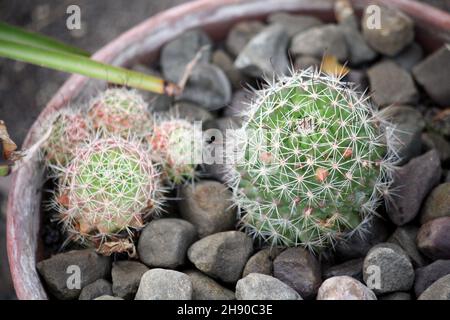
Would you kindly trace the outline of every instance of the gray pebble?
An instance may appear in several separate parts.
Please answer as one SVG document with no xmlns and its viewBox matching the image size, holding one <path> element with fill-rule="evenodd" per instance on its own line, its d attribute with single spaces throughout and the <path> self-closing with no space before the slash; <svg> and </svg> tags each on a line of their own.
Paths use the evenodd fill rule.
<svg viewBox="0 0 450 320">
<path fill-rule="evenodd" d="M 361 227 L 368 232 L 360 233 L 356 232 L 348 238 L 338 241 L 335 246 L 336 254 L 341 260 L 346 260 L 364 257 L 371 248 L 375 245 L 385 241 L 389 237 L 389 233 L 386 222 L 383 219 L 375 217 Z"/>
<path fill-rule="evenodd" d="M 445 46 L 429 56 L 423 61 L 413 68 L 413 74 L 416 80 L 425 90 L 432 99 L 439 104 L 446 107 L 450 105 L 450 49 Z"/>
<path fill-rule="evenodd" d="M 197 230 L 199 237 L 202 238 L 211 234 L 232 229 L 236 222 L 236 212 L 231 203 L 232 193 L 224 185 L 216 181 L 207 180 L 203 180 L 193 184 L 188 184 L 181 187 L 179 206 L 179 210 L 182 218 L 193 224 Z"/>
<path fill-rule="evenodd" d="M 344 61 L 348 59 L 348 50 L 344 33 L 339 26 L 332 24 L 316 27 L 300 33 L 293 38 L 291 43 L 290 50 L 295 56 L 304 55 L 313 56 L 321 59 L 325 53 L 336 57 L 340 61 Z"/>
<path fill-rule="evenodd" d="M 424 132 L 422 135 L 422 145 L 424 145 L 427 150 L 435 149 L 438 151 L 441 162 L 445 162 L 449 160 L 450 160 L 450 143 L 439 134 L 432 132 Z"/>
<path fill-rule="evenodd" d="M 238 56 L 239 54 L 253 37 L 257 35 L 265 27 L 263 23 L 259 21 L 244 21 L 237 24 L 233 26 L 228 34 L 226 41 L 226 47 L 229 53 L 233 54 L 234 56 Z"/>
<path fill-rule="evenodd" d="M 423 58 L 424 54 L 422 47 L 418 44 L 418 43 L 414 42 L 412 44 L 407 47 L 401 52 L 396 56 L 393 59 L 397 64 L 406 70 L 410 72 L 412 71 L 413 67 L 417 65 Z"/>
<path fill-rule="evenodd" d="M 199 105 L 210 111 L 219 109 L 227 105 L 231 100 L 232 89 L 229 81 L 223 70 L 215 65 L 204 62 L 200 62 L 193 68 L 183 92 L 179 98 L 179 100 L 185 100 Z"/>
<path fill-rule="evenodd" d="M 281 281 L 271 276 L 255 273 L 251 273 L 238 281 L 236 285 L 236 298 L 239 300 L 302 300 L 301 296 L 293 289 Z"/>
<path fill-rule="evenodd" d="M 419 296 L 418 300 L 450 300 L 450 275 L 446 275 L 436 281 L 429 287 Z"/>
<path fill-rule="evenodd" d="M 437 218 L 444 217 L 450 217 L 450 183 L 443 183 L 434 188 L 427 198 L 423 207 L 420 218 L 421 223 L 423 224 Z"/>
<path fill-rule="evenodd" d="M 335 276 L 324 281 L 320 287 L 318 291 L 317 300 L 377 300 L 377 298 L 373 291 L 368 288 L 363 284 L 357 280 L 348 276 Z"/>
<path fill-rule="evenodd" d="M 346 19 L 338 24 L 342 30 L 345 37 L 346 42 L 348 50 L 348 59 L 351 65 L 358 65 L 369 62 L 373 60 L 377 57 L 377 53 L 367 44 L 363 36 L 357 27 L 353 22 L 353 20 Z"/>
<path fill-rule="evenodd" d="M 297 247 L 295 248 L 288 248 L 276 257 L 274 261 L 274 277 L 282 281 L 294 289 L 305 299 L 313 299 L 317 293 L 319 287 L 322 282 L 321 275 L 321 267 L 319 263 L 313 255 L 301 247 Z"/>
<path fill-rule="evenodd" d="M 422 132 L 425 127 L 425 121 L 421 113 L 415 108 L 407 106 L 389 106 L 382 111 L 389 121 L 394 126 L 384 129 L 392 131 L 394 137 L 391 142 L 392 147 L 397 151 L 398 155 L 401 160 L 400 164 L 404 164 L 413 158 L 420 155 L 422 149 L 421 146 L 421 136 Z"/>
<path fill-rule="evenodd" d="M 255 273 L 268 275 L 272 275 L 273 269 L 273 261 L 278 254 L 279 254 L 279 250 L 276 248 L 267 248 L 259 251 L 251 257 L 247 262 L 244 269 L 242 277 L 246 277 L 249 273 Z"/>
<path fill-rule="evenodd" d="M 202 47 L 209 47 L 203 51 L 199 62 L 209 62 L 211 55 L 211 41 L 207 35 L 201 30 L 192 30 L 184 33 L 164 46 L 161 51 L 161 56 L 160 60 L 163 74 L 165 79 L 173 82 L 178 83 L 183 75 L 186 67 L 195 57 Z"/>
<path fill-rule="evenodd" d="M 294 64 L 296 70 L 304 70 L 313 67 L 313 68 L 317 68 L 320 67 L 320 61 L 318 58 L 311 56 L 300 56 L 296 57 Z"/>
<path fill-rule="evenodd" d="M 236 282 L 240 277 L 245 265 L 253 250 L 253 242 L 246 234 L 236 231 L 228 231 L 214 234 L 206 237 L 196 242 L 189 248 L 188 253 L 189 260 L 195 265 L 197 269 L 214 278 L 217 278 L 225 282 Z"/>
<path fill-rule="evenodd" d="M 405 165 L 397 169 L 394 173 L 394 181 L 392 185 L 392 190 L 395 190 L 387 207 L 387 212 L 392 222 L 399 226 L 401 226 L 413 220 L 417 215 L 421 207 L 423 201 L 428 194 L 439 182 L 442 171 L 438 153 L 434 149 L 422 155 L 413 159 Z"/>
<path fill-rule="evenodd" d="M 415 267 L 420 267 L 425 266 L 427 262 L 423 255 L 419 251 L 417 247 L 416 240 L 419 228 L 415 226 L 407 225 L 409 226 L 398 227 L 387 241 L 398 245 L 407 253 L 411 260 L 411 261 Z"/>
<path fill-rule="evenodd" d="M 113 263 L 111 275 L 112 275 L 112 283 L 113 281 L 112 289 L 115 296 L 125 299 L 130 299 L 134 298 L 138 288 L 142 275 L 149 270 L 146 266 L 136 261 L 128 261 L 117 261 Z"/>
<path fill-rule="evenodd" d="M 372 248 L 368 253 L 364 261 L 363 270 L 363 275 L 364 281 L 369 288 L 373 290 L 377 294 L 384 294 L 399 291 L 407 291 L 412 288 L 414 280 L 414 269 L 406 253 L 397 245 L 390 243 L 383 243 Z"/>
<path fill-rule="evenodd" d="M 434 107 L 427 107 L 424 111 L 424 116 L 429 127 L 433 129 L 433 131 L 443 136 L 448 139 L 450 136 L 450 108 L 441 109 Z"/>
<path fill-rule="evenodd" d="M 348 276 L 353 278 L 359 281 L 363 280 L 362 272 L 363 268 L 363 263 L 364 259 L 360 258 L 356 258 L 358 259 L 353 259 L 331 267 L 327 269 L 323 272 L 323 278 L 326 279 L 334 277 L 343 276 Z"/>
<path fill-rule="evenodd" d="M 84 250 L 76 250 L 58 254 L 37 263 L 37 270 L 44 280 L 50 292 L 57 298 L 63 300 L 77 299 L 82 288 L 91 283 L 99 279 L 107 277 L 110 271 L 110 261 L 109 257 L 99 255 L 93 250 L 88 249 Z M 79 288 L 75 285 L 69 289 L 68 282 L 72 284 L 72 280 L 78 279 L 72 275 L 79 270 L 81 278 L 81 282 Z"/>
<path fill-rule="evenodd" d="M 442 277 L 450 274 L 450 260 L 438 260 L 424 267 L 415 270 L 415 277 L 414 292 L 418 298 L 427 288 L 431 286 L 434 282 Z"/>
<path fill-rule="evenodd" d="M 196 121 L 200 121 L 204 122 L 205 121 L 212 120 L 214 117 L 210 112 L 201 107 L 196 104 L 190 102 L 184 101 L 179 101 L 174 104 L 169 110 L 169 115 L 174 118 L 185 119 L 192 122 Z"/>
<path fill-rule="evenodd" d="M 197 234 L 195 227 L 187 221 L 179 219 L 167 218 L 169 219 L 159 219 L 151 221 L 144 229 L 140 236 L 137 249 L 142 262 L 151 267 L 169 268 L 174 269 L 184 264 L 187 250 L 192 243 L 196 240 Z"/>
<path fill-rule="evenodd" d="M 420 251 L 424 254 L 430 258 L 434 260 L 441 259 L 450 259 L 450 217 L 441 217 L 430 221 L 421 226 L 418 233 L 417 238 L 417 244 Z"/>
<path fill-rule="evenodd" d="M 253 38 L 250 41 L 238 55 L 234 63 L 235 67 L 243 73 L 249 76 L 256 77 L 261 77 L 265 75 L 271 78 L 274 73 L 282 75 L 288 73 L 289 63 L 286 55 L 289 38 L 284 28 L 279 25 L 272 25 L 264 29 Z"/>
<path fill-rule="evenodd" d="M 387 106 L 393 104 L 413 104 L 417 102 L 419 94 L 415 85 L 413 79 L 409 73 L 394 62 L 389 60 L 385 60 L 373 66 L 368 70 L 368 74 L 373 101 L 380 107 Z"/>
<path fill-rule="evenodd" d="M 225 51 L 221 50 L 216 50 L 213 54 L 212 59 L 212 63 L 216 65 L 224 71 L 234 89 L 237 89 L 245 86 L 246 79 L 239 70 L 237 70 L 232 59 Z"/>
<path fill-rule="evenodd" d="M 365 10 L 362 22 L 362 28 L 365 39 L 371 47 L 380 53 L 390 56 L 395 56 L 410 44 L 411 44 L 414 38 L 414 24 L 411 18 L 410 18 L 400 11 L 395 9 L 382 6 L 380 14 L 380 26 L 373 26 L 372 23 L 374 16 L 372 12 Z"/>
<path fill-rule="evenodd" d="M 192 300 L 234 300 L 235 296 L 234 292 L 224 287 L 211 278 L 200 272 L 195 270 L 191 270 L 184 272 L 189 276 L 192 283 L 193 291 Z"/>
<path fill-rule="evenodd" d="M 278 24 L 284 27 L 289 37 L 292 37 L 311 28 L 319 26 L 323 24 L 323 22 L 317 18 L 312 16 L 306 15 L 298 15 L 281 12 L 272 14 L 268 17 L 267 22 L 271 24 Z"/>
<path fill-rule="evenodd" d="M 111 283 L 103 279 L 100 279 L 84 287 L 81 291 L 79 298 L 79 300 L 93 300 L 101 296 L 107 295 L 111 296 L 113 294 L 112 290 L 112 286 Z"/>
<path fill-rule="evenodd" d="M 193 290 L 191 281 L 188 275 L 177 271 L 161 269 L 157 268 L 158 269 L 152 269 L 148 271 L 142 276 L 136 296 L 134 300 L 191 300 Z"/>
</svg>

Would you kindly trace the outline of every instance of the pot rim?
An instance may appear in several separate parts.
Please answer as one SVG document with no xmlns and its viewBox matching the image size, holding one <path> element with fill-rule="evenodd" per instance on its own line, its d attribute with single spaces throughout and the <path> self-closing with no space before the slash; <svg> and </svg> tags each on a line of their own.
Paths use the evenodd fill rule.
<svg viewBox="0 0 450 320">
<path fill-rule="evenodd" d="M 138 58 L 149 54 L 156 56 L 161 46 L 187 30 L 197 27 L 202 27 L 214 37 L 220 37 L 234 23 L 240 20 L 255 18 L 262 18 L 273 12 L 279 11 L 309 13 L 317 15 L 330 15 L 333 9 L 333 0 L 221 0 L 197 0 L 174 7 L 149 18 L 122 34 L 93 54 L 93 59 L 117 65 L 127 65 Z M 17 297 L 21 299 L 48 299 L 47 295 L 36 271 L 36 265 L 41 195 L 40 184 L 44 175 L 35 158 L 13 174 L 7 208 L 7 247 L 10 269 Z M 416 19 L 419 23 L 423 23 L 443 32 L 450 38 L 450 15 L 425 4 L 409 0 L 353 0 L 352 2 L 359 7 L 368 3 L 375 3 L 395 6 Z M 48 103 L 30 129 L 23 144 L 24 148 L 30 146 L 40 134 L 43 121 L 54 112 L 68 105 L 71 100 L 78 96 L 89 83 L 88 78 L 72 74 Z"/>
</svg>

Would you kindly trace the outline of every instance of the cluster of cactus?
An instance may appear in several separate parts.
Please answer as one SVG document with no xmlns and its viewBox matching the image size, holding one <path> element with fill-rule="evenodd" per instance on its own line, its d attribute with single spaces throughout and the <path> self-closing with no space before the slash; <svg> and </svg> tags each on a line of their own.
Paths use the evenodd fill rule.
<svg viewBox="0 0 450 320">
<path fill-rule="evenodd" d="M 385 133 L 392 134 L 394 130 L 384 131 L 389 125 L 380 112 L 368 102 L 368 97 L 358 93 L 352 85 L 342 82 L 340 78 L 325 75 L 311 68 L 278 79 L 255 93 L 255 97 L 243 114 L 244 121 L 240 143 L 235 143 L 244 151 L 230 167 L 229 184 L 234 191 L 234 201 L 239 209 L 242 227 L 255 237 L 273 245 L 288 246 L 303 246 L 317 252 L 347 235 L 363 231 L 364 224 L 373 217 L 382 197 L 388 193 L 392 178 L 392 172 L 397 159 L 397 153 L 387 141 L 392 140 Z"/>
<path fill-rule="evenodd" d="M 113 252 L 133 252 L 133 230 L 143 227 L 149 215 L 157 213 L 163 202 L 164 183 L 174 185 L 195 178 L 195 168 L 186 156 L 191 154 L 191 144 L 193 136 L 193 127 L 190 122 L 178 119 L 164 119 L 154 120 L 140 95 L 131 90 L 115 88 L 104 91 L 90 101 L 87 108 L 74 111 L 62 111 L 51 123 L 51 132 L 44 145 L 44 154 L 48 165 L 57 178 L 57 191 L 52 203 L 58 214 L 58 218 L 71 239 L 83 244 L 96 246 L 102 253 L 109 254 Z"/>
<path fill-rule="evenodd" d="M 372 105 L 364 94 L 357 93 L 354 87 L 333 76 L 325 75 L 311 68 L 275 80 L 256 92 L 253 100 L 243 112 L 243 126 L 235 136 L 240 155 L 237 160 L 234 153 L 226 163 L 231 164 L 228 182 L 233 191 L 233 201 L 238 206 L 242 227 L 257 238 L 276 246 L 304 246 L 317 252 L 337 240 L 356 232 L 363 232 L 365 224 L 373 217 L 381 199 L 389 195 L 393 169 L 398 159 L 392 140 L 395 131 L 382 114 Z M 141 228 L 145 224 L 147 216 L 158 211 L 163 199 L 164 183 L 171 186 L 194 179 L 196 172 L 192 152 L 196 138 L 194 126 L 184 119 L 156 119 L 148 113 L 146 104 L 136 92 L 123 89 L 109 89 L 92 100 L 85 114 L 64 112 L 53 122 L 52 133 L 45 146 L 46 156 L 50 163 L 61 172 L 58 178 L 58 191 L 54 203 L 65 228 L 73 239 L 83 243 L 93 243 L 105 253 L 132 249 L 132 230 Z"/>
</svg>

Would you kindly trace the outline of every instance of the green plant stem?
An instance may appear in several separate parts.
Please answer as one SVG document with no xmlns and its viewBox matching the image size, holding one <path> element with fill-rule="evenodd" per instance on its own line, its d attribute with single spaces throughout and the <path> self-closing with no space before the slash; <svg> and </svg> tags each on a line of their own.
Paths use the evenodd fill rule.
<svg viewBox="0 0 450 320">
<path fill-rule="evenodd" d="M 23 30 L 23 29 L 7 24 L 3 22 L 0 22 L 0 40 L 6 41 L 13 42 L 38 48 L 55 51 L 75 54 L 88 57 L 90 56 L 90 53 L 84 50 L 80 49 L 76 47 L 70 46 L 59 41 L 43 35 Z"/>
<path fill-rule="evenodd" d="M 175 87 L 173 84 L 166 84 L 163 79 L 118 67 L 109 65 L 78 55 L 56 51 L 41 49 L 9 41 L 0 40 L 0 56 L 29 63 L 65 72 L 78 74 L 93 78 L 104 80 L 112 83 L 154 92 L 160 94 L 174 94 L 170 91 Z"/>
</svg>

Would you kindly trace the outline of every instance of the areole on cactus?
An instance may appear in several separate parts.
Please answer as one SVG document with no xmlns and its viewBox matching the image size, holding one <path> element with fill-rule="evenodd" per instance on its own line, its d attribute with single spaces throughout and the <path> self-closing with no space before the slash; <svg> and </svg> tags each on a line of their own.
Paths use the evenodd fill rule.
<svg viewBox="0 0 450 320">
<path fill-rule="evenodd" d="M 58 193 L 54 202 L 60 220 L 69 234 L 71 239 L 87 245 L 95 245 L 104 253 L 110 253 L 116 251 L 129 251 L 134 249 L 131 239 L 133 229 L 140 229 L 145 223 L 146 215 L 157 213 L 162 203 L 162 196 L 163 190 L 160 181 L 160 174 L 143 144 L 134 140 L 111 136 L 107 138 L 93 138 L 86 144 L 79 146 L 76 150 L 75 156 L 68 166 L 60 168 L 62 174 L 59 180 Z"/>
<path fill-rule="evenodd" d="M 234 189 L 234 200 L 239 209 L 243 228 L 256 237 L 273 245 L 290 246 L 304 246 L 314 251 L 319 251 L 346 235 L 363 230 L 362 226 L 374 215 L 382 197 L 388 193 L 397 154 L 391 143 L 393 131 L 382 115 L 368 100 L 364 94 L 358 94 L 350 84 L 341 82 L 340 78 L 325 75 L 312 68 L 281 77 L 254 93 L 255 97 L 243 114 L 244 121 L 240 146 L 246 152 L 230 167 L 229 184 Z"/>
</svg>

